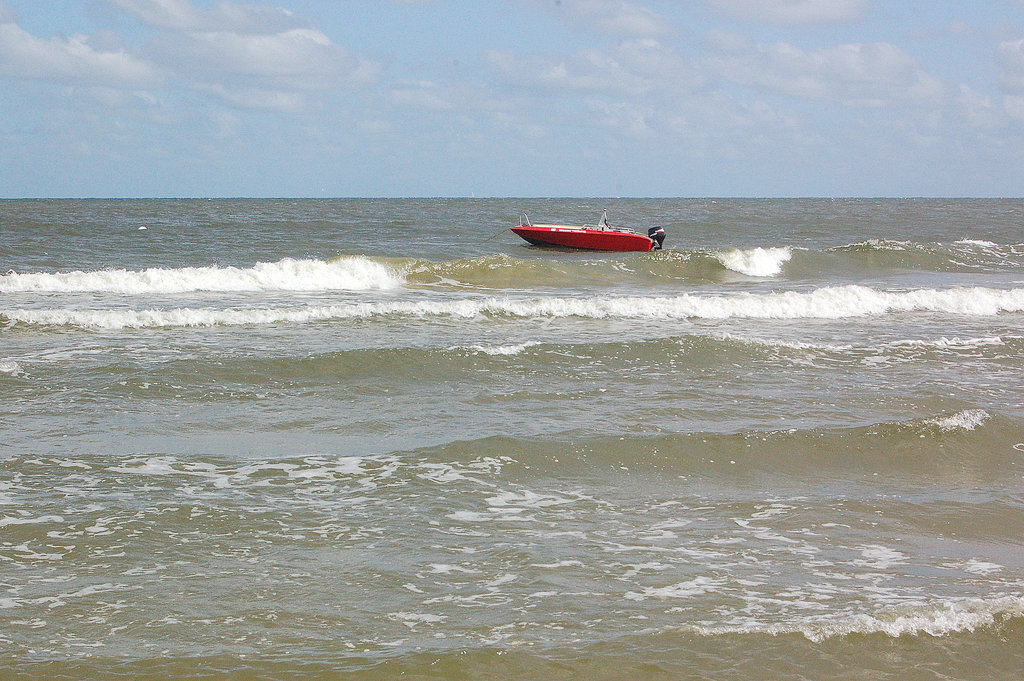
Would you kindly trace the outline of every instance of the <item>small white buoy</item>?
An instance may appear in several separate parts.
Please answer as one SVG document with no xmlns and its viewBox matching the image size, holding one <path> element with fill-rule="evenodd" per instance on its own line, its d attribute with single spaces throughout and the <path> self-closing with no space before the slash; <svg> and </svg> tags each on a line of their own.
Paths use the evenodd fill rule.
<svg viewBox="0 0 1024 681">
<path fill-rule="evenodd" d="M 143 230 L 147 230 L 147 227 L 145 226 L 139 226 L 138 229 L 139 231 Z"/>
</svg>

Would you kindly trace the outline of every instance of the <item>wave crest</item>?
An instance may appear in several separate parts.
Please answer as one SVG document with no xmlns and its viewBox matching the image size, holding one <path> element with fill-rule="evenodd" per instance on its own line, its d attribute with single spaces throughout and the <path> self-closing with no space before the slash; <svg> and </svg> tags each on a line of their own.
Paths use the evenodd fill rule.
<svg viewBox="0 0 1024 681">
<path fill-rule="evenodd" d="M 731 249 L 724 251 L 716 252 L 715 256 L 725 268 L 753 277 L 771 277 L 780 274 L 785 263 L 792 258 L 792 250 L 788 247 L 772 247 L 766 248 L 758 247 L 749 250 Z"/>
<path fill-rule="evenodd" d="M 871 614 L 863 613 L 846 615 L 841 618 L 829 618 L 811 619 L 797 624 L 775 625 L 750 625 L 740 628 L 710 627 L 697 630 L 704 635 L 718 635 L 730 633 L 768 633 L 774 635 L 797 633 L 816 643 L 832 638 L 854 635 L 882 634 L 891 637 L 928 635 L 938 637 L 992 626 L 1007 619 L 1024 617 L 1024 598 L 1016 596 L 1002 596 L 988 599 L 975 598 L 924 605 L 912 605 L 893 607 Z"/>
<path fill-rule="evenodd" d="M 249 268 L 225 267 L 152 268 L 138 271 L 123 270 L 79 271 L 60 273 L 11 273 L 0 277 L 0 292 L 8 293 L 25 292 L 80 293 L 102 292 L 131 295 L 181 293 L 204 291 L 213 292 L 361 290 L 396 288 L 404 282 L 402 275 L 386 265 L 369 258 L 358 256 L 347 256 L 327 261 L 286 259 L 271 263 L 259 263 Z"/>
<path fill-rule="evenodd" d="M 563 317 L 665 320 L 690 319 L 840 319 L 863 316 L 917 312 L 987 316 L 1024 311 L 1024 289 L 961 288 L 888 291 L 853 285 L 818 289 L 813 291 L 705 296 L 686 294 L 670 297 L 631 296 L 594 298 L 545 297 L 517 299 L 487 297 L 452 300 L 417 300 L 325 306 L 243 309 L 211 309 L 191 308 L 139 310 L 20 309 L 0 311 L 0 316 L 11 322 L 35 325 L 63 325 L 105 329 L 263 324 L 287 322 L 298 323 L 395 315 L 418 317 L 448 316 L 453 317 L 502 316 L 518 318 L 558 318 Z"/>
<path fill-rule="evenodd" d="M 979 427 L 991 418 L 989 414 L 984 410 L 980 409 L 970 409 L 961 411 L 946 417 L 927 420 L 927 423 L 934 425 L 944 432 L 965 431 L 972 431 Z"/>
</svg>

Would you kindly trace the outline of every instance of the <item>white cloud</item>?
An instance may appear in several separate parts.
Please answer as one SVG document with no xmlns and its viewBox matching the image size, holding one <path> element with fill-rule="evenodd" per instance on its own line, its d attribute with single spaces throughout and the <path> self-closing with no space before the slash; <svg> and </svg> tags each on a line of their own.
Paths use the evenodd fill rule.
<svg viewBox="0 0 1024 681">
<path fill-rule="evenodd" d="M 659 136 L 655 129 L 660 125 L 659 112 L 650 107 L 638 106 L 623 102 L 590 101 L 589 106 L 598 115 L 597 124 L 605 128 L 617 130 L 621 134 L 633 139 L 644 140 L 654 140 Z"/>
<path fill-rule="evenodd" d="M 306 110 L 312 92 L 363 86 L 376 78 L 382 68 L 375 62 L 356 58 L 345 48 L 332 42 L 324 33 L 301 23 L 284 8 L 223 0 L 205 10 L 190 0 L 107 0 L 155 29 L 158 35 L 149 43 L 130 52 L 121 45 L 121 39 L 109 31 L 88 37 L 80 35 L 39 39 L 9 20 L 12 13 L 0 0 L 0 77 L 41 80 L 73 85 L 142 90 L 171 85 L 211 94 L 239 107 L 291 112 Z"/>
<path fill-rule="evenodd" d="M 378 63 L 357 58 L 322 32 L 300 21 L 286 9 L 269 5 L 222 1 L 203 9 L 191 0 L 107 0 L 158 31 L 158 35 L 146 49 L 178 83 L 195 90 L 213 94 L 239 107 L 298 113 L 308 107 L 311 92 L 359 87 L 373 81 L 382 69 Z"/>
<path fill-rule="evenodd" d="M 915 60 L 898 47 L 888 43 L 850 44 L 811 51 L 805 51 L 788 43 L 756 44 L 744 38 L 720 33 L 714 40 L 717 52 L 709 58 L 709 64 L 721 76 L 735 83 L 811 99 L 837 101 L 842 103 L 881 106 L 895 101 L 925 103 L 937 101 L 944 95 L 944 84 L 921 69 Z"/>
<path fill-rule="evenodd" d="M 632 3 L 614 0 L 565 0 L 564 5 L 569 16 L 589 23 L 601 30 L 614 34 L 623 34 L 629 36 L 655 36 L 665 34 L 668 28 L 667 20 L 644 7 Z"/>
<path fill-rule="evenodd" d="M 711 5 L 734 16 L 751 21 L 765 21 L 778 24 L 793 25 L 801 25 L 848 22 L 862 18 L 868 4 L 868 0 L 707 0 Z"/>
<path fill-rule="evenodd" d="M 998 49 L 998 59 L 1000 70 L 1000 83 L 1005 90 L 1014 93 L 1024 93 L 1024 39 L 1014 41 L 1006 41 L 999 44 Z"/>
<path fill-rule="evenodd" d="M 623 42 L 610 51 L 585 50 L 569 56 L 537 55 L 521 58 L 505 52 L 492 52 L 488 54 L 488 63 L 493 69 L 516 84 L 565 94 L 602 92 L 639 95 L 660 88 L 669 88 L 675 91 L 691 89 L 700 85 L 702 81 L 681 54 L 652 39 Z"/>
<path fill-rule="evenodd" d="M 14 23 L 0 23 L 0 76 L 9 78 L 51 80 L 69 84 L 98 85 L 124 89 L 142 89 L 158 86 L 162 80 L 161 72 L 153 65 L 122 50 L 97 49 L 89 44 L 89 38 L 83 35 L 74 35 L 68 38 L 56 37 L 46 40 L 33 36 Z"/>
<path fill-rule="evenodd" d="M 446 92 L 434 82 L 420 82 L 414 83 L 400 84 L 389 92 L 388 99 L 392 105 L 400 108 L 439 111 L 454 111 L 458 108 L 451 94 Z"/>
<path fill-rule="evenodd" d="M 228 31 L 246 33 L 261 33 L 282 31 L 298 25 L 292 13 L 285 9 L 266 5 L 242 4 L 223 0 L 208 10 L 198 8 L 188 0 L 107 0 L 112 4 L 135 15 L 143 22 L 155 28 L 186 32 L 207 32 Z"/>
<path fill-rule="evenodd" d="M 1024 122 L 1024 97 L 1020 96 L 1007 96 L 1005 99 L 1004 106 L 1008 115 L 1017 121 Z"/>
<path fill-rule="evenodd" d="M 251 87 L 247 88 L 234 88 L 219 84 L 208 85 L 196 88 L 210 92 L 240 107 L 285 113 L 298 113 L 304 111 L 308 108 L 308 102 L 303 93 Z"/>
<path fill-rule="evenodd" d="M 296 28 L 273 34 L 247 34 L 227 32 L 205 32 L 166 36 L 158 41 L 158 52 L 168 65 L 175 64 L 181 77 L 195 81 L 216 82 L 227 81 L 249 83 L 259 87 L 292 90 L 318 90 L 362 85 L 373 79 L 378 71 L 378 65 L 356 59 L 344 48 L 335 44 L 321 31 Z"/>
<path fill-rule="evenodd" d="M 570 23 L 629 38 L 662 36 L 670 31 L 670 25 L 668 20 L 644 6 L 622 0 L 563 0 L 553 3 L 549 0 L 527 0 L 527 4 L 543 8 L 548 11 L 553 11 Z"/>
<path fill-rule="evenodd" d="M 975 129 L 992 129 L 1002 124 L 1005 119 L 1002 111 L 996 106 L 991 97 L 978 93 L 965 84 L 961 84 L 955 102 L 959 107 L 961 114 L 969 125 Z"/>
</svg>

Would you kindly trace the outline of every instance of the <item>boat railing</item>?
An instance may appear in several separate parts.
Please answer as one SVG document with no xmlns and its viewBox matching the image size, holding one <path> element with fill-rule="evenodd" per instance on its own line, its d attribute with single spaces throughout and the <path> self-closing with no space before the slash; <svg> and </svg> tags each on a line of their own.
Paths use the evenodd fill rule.
<svg viewBox="0 0 1024 681">
<path fill-rule="evenodd" d="M 635 230 L 624 227 L 610 225 L 607 221 L 606 212 L 602 216 L 601 221 L 597 224 L 583 224 L 578 228 L 595 231 L 610 231 L 633 234 L 638 234 Z M 525 212 L 519 214 L 519 227 L 532 227 L 533 223 Z"/>
<path fill-rule="evenodd" d="M 612 225 L 606 222 L 598 224 L 583 224 L 581 228 L 594 231 L 610 231 L 624 233 L 636 234 L 639 233 L 630 228 Z"/>
</svg>

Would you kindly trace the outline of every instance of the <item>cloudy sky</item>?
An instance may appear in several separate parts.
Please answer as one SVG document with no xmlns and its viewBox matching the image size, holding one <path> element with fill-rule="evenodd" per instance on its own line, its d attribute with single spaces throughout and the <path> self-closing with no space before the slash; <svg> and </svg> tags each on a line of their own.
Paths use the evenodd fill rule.
<svg viewBox="0 0 1024 681">
<path fill-rule="evenodd" d="M 0 0 L 0 197 L 103 196 L 1024 196 L 1024 0 L 347 0 Z"/>
</svg>

